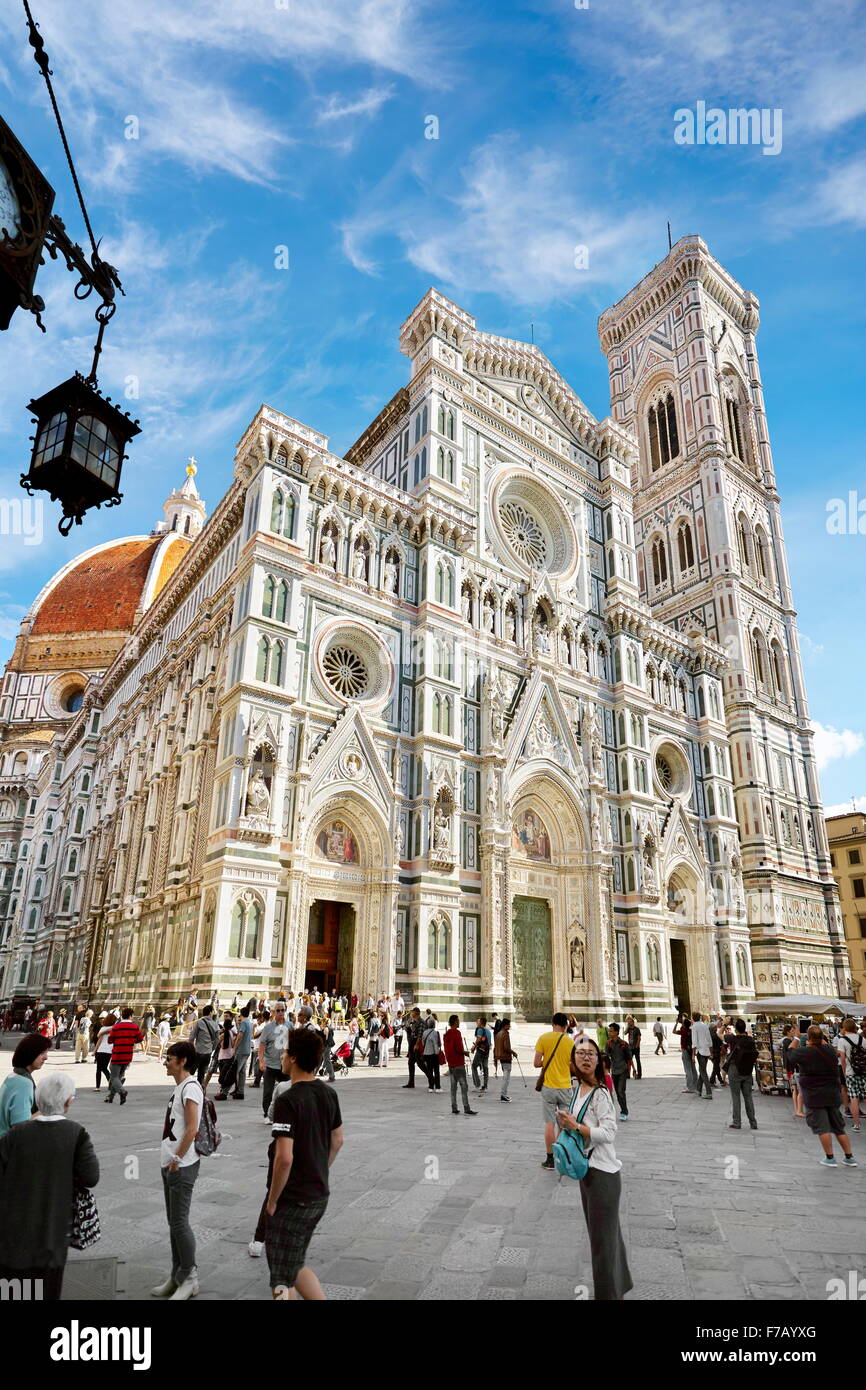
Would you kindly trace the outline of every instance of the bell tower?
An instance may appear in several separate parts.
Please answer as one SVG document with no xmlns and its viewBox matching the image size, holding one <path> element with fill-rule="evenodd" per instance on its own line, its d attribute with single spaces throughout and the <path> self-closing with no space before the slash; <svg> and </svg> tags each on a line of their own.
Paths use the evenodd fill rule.
<svg viewBox="0 0 866 1390">
<path fill-rule="evenodd" d="M 756 994 L 815 993 L 850 994 L 850 973 L 829 857 L 756 344 L 760 305 L 712 256 L 701 237 L 683 237 L 640 283 L 599 318 L 600 343 L 609 363 L 612 417 L 636 435 L 639 456 L 632 478 L 640 594 L 660 619 L 687 634 L 704 634 L 725 648 L 724 712 L 739 828 L 739 844 Z"/>
</svg>

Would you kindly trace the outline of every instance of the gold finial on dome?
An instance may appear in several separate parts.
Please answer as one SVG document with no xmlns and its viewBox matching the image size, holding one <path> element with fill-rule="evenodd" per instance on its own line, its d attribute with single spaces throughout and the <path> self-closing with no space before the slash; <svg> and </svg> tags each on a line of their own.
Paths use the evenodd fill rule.
<svg viewBox="0 0 866 1390">
<path fill-rule="evenodd" d="M 189 456 L 187 465 L 185 470 L 188 477 L 194 477 L 197 472 L 197 459 L 193 456 Z"/>
</svg>

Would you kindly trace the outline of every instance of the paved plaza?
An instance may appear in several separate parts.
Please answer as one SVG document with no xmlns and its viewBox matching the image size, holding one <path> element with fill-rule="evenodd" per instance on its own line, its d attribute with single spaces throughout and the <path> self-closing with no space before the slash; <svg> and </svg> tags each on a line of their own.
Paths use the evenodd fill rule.
<svg viewBox="0 0 866 1390">
<path fill-rule="evenodd" d="M 452 1116 L 444 1069 L 442 1095 L 403 1090 L 405 1057 L 378 1071 L 362 1065 L 337 1083 L 346 1132 L 346 1144 L 333 1169 L 330 1208 L 309 1252 L 330 1299 L 574 1299 L 592 1294 L 589 1251 L 577 1184 L 544 1171 L 540 1110 L 531 1063 L 537 1024 L 512 1029 L 529 1086 L 514 1068 L 511 1106 L 499 1104 L 499 1080 L 477 1104 L 478 1117 Z M 822 1299 L 828 1278 L 866 1266 L 866 1132 L 850 1136 L 863 1166 L 856 1170 L 821 1168 L 818 1142 L 783 1098 L 756 1096 L 759 1131 L 730 1132 L 728 1091 L 716 1091 L 711 1103 L 684 1094 L 678 1049 L 656 1059 L 648 1047 L 642 1081 L 629 1082 L 630 1122 L 619 1126 L 616 1149 L 623 1162 L 623 1227 L 635 1287 L 629 1299 Z M 46 1067 L 68 1069 L 79 1086 L 72 1113 L 94 1139 L 103 1172 L 96 1193 L 103 1239 L 87 1253 L 70 1252 L 64 1298 L 141 1298 L 168 1270 L 168 1242 L 159 1169 L 159 1141 L 170 1087 L 155 1060 L 136 1060 L 129 1073 L 130 1100 L 109 1108 L 93 1089 L 94 1063 L 75 1065 L 70 1051 L 51 1052 Z M 267 1263 L 246 1253 L 265 1189 L 269 1129 L 262 1121 L 260 1091 L 248 1090 L 246 1101 L 219 1104 L 224 1140 L 217 1156 L 203 1160 L 193 1202 L 202 1300 L 269 1299 Z M 17 1035 L 4 1036 L 0 1075 L 6 1075 Z"/>
</svg>

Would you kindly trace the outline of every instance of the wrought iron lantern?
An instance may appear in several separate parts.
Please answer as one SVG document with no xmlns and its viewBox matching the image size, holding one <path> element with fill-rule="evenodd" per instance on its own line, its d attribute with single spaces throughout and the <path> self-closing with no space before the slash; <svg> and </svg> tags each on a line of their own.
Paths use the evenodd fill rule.
<svg viewBox="0 0 866 1390">
<path fill-rule="evenodd" d="M 116 309 L 115 294 L 124 292 L 117 271 L 100 254 L 76 172 L 52 83 L 48 56 L 27 0 L 23 1 L 33 56 L 46 84 L 90 244 L 90 255 L 71 239 L 61 218 L 51 213 L 53 191 L 4 122 L 0 121 L 0 329 L 7 327 L 16 306 L 31 310 L 43 332 L 44 301 L 33 292 L 35 272 L 46 250 L 53 260 L 62 255 L 68 270 L 76 274 L 75 298 L 86 299 L 94 292 L 99 301 L 95 312 L 98 328 L 91 370 L 86 379 L 80 372 L 28 404 L 37 427 L 28 474 L 21 474 L 21 485 L 29 491 L 43 490 L 62 503 L 61 533 L 66 535 L 90 508 L 120 503 L 119 483 L 125 447 L 141 426 L 98 390 L 97 371 L 105 330 Z"/>
<path fill-rule="evenodd" d="M 48 491 L 52 500 L 60 500 L 64 509 L 59 529 L 65 536 L 90 508 L 118 505 L 122 497 L 119 486 L 125 448 L 130 439 L 141 431 L 139 424 L 100 393 L 94 381 L 77 374 L 28 404 L 37 426 L 29 473 L 21 475 L 21 484 L 31 493 L 36 489 Z"/>
</svg>

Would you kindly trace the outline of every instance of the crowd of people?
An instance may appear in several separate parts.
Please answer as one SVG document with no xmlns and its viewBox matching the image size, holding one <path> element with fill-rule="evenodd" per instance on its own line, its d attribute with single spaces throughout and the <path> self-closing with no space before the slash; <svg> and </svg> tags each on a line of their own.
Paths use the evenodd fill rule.
<svg viewBox="0 0 866 1390">
<path fill-rule="evenodd" d="M 360 999 L 312 990 L 233 1001 L 222 1010 L 215 995 L 201 1007 L 194 991 L 161 1017 L 150 1003 L 136 1016 L 132 1008 L 32 1009 L 0 1092 L 0 1206 L 12 1215 L 0 1232 L 0 1278 L 39 1278 L 46 1298 L 59 1298 L 70 1237 L 69 1205 L 99 1183 L 99 1162 L 88 1134 L 69 1114 L 76 1092 L 74 1077 L 57 1071 L 38 1077 L 50 1051 L 68 1036 L 77 1066 L 94 1056 L 96 1091 L 107 1081 L 105 1104 L 129 1099 L 128 1072 L 137 1050 L 146 1055 L 153 1044 L 173 1086 L 163 1125 L 161 1169 L 172 1269 L 152 1295 L 182 1302 L 199 1292 L 191 1208 L 201 1158 L 220 1143 L 213 1101 L 245 1100 L 247 1082 L 261 1093 L 262 1116 L 271 1129 L 266 1192 L 248 1254 L 267 1255 L 274 1299 L 324 1297 L 318 1278 L 305 1262 L 308 1244 L 328 1205 L 328 1171 L 343 1144 L 343 1121 L 333 1082 L 360 1062 L 384 1068 L 406 1048 L 407 1088 L 441 1094 L 447 1068 L 452 1115 L 472 1115 L 496 1078 L 500 1104 L 511 1104 L 512 1068 L 529 1085 L 512 1038 L 510 1017 L 480 1014 L 466 1031 L 455 1013 L 443 1030 L 433 1009 L 406 1006 L 401 996 Z M 590 1242 L 595 1299 L 620 1301 L 633 1286 L 619 1219 L 622 1165 L 614 1150 L 618 1123 L 629 1121 L 628 1081 L 642 1081 L 641 1028 L 630 1014 L 620 1023 L 597 1019 L 593 1029 L 558 1011 L 535 1045 L 531 1065 L 540 1099 L 545 1150 L 542 1168 L 577 1178 Z M 795 1109 L 819 1140 L 825 1167 L 857 1166 L 846 1131 L 846 1109 L 856 1132 L 860 1130 L 860 1101 L 866 1098 L 866 1025 L 847 1018 L 837 1031 L 802 1019 L 787 1026 L 782 1054 Z M 743 1108 L 751 1129 L 757 1128 L 752 1087 L 758 1047 L 745 1021 L 681 1012 L 673 1028 L 681 1052 L 686 1094 L 712 1101 L 714 1089 L 729 1089 L 733 1128 L 741 1129 Z M 667 1028 L 659 1017 L 652 1026 L 656 1055 L 665 1051 Z M 580 1150 L 577 1168 L 566 1154 L 570 1141 Z M 212 1099 L 206 1093 L 213 1075 L 219 1079 Z M 833 1152 L 834 1138 L 843 1153 L 841 1166 Z"/>
</svg>

